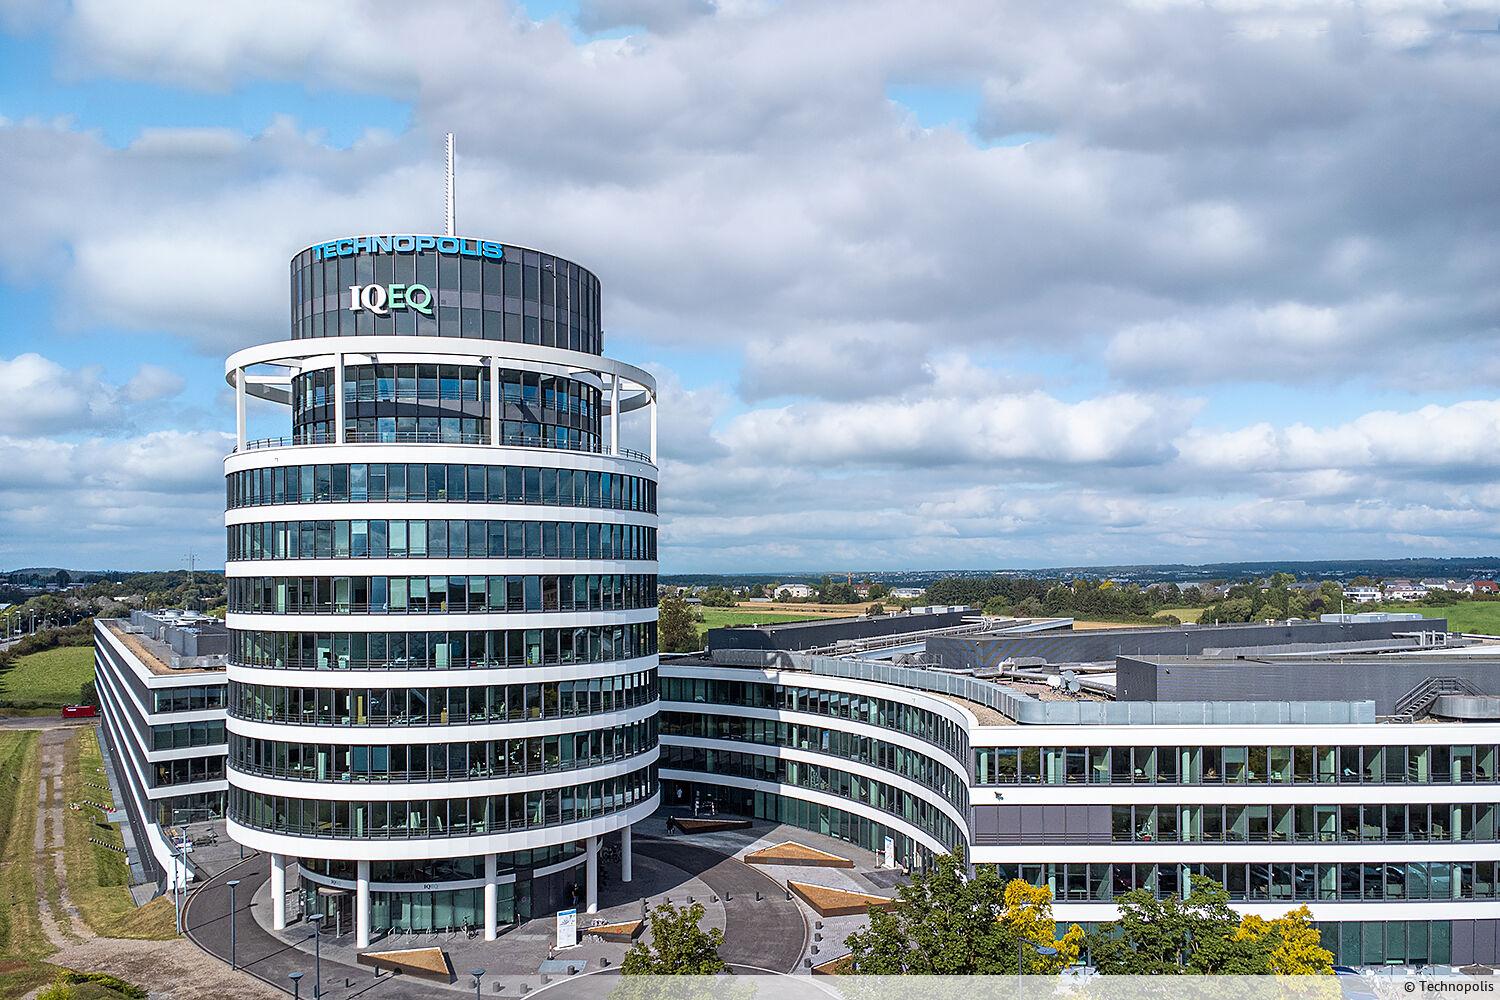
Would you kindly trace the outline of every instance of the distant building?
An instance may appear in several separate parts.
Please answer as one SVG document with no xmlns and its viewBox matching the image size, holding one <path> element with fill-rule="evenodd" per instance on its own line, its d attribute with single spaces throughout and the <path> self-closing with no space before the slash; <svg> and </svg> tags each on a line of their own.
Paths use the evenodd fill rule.
<svg viewBox="0 0 1500 1000">
<path fill-rule="evenodd" d="M 1372 602 L 1380 600 L 1382 595 L 1379 589 L 1369 586 L 1348 586 L 1343 589 L 1342 595 L 1345 600 L 1356 602 Z"/>
<path fill-rule="evenodd" d="M 1471 593 L 1478 594 L 1486 594 L 1491 595 L 1500 594 L 1500 584 L 1493 580 L 1476 580 L 1471 585 Z"/>
<path fill-rule="evenodd" d="M 166 828 L 224 817 L 226 793 L 226 667 L 230 636 L 222 622 L 190 613 L 134 611 L 129 619 L 95 619 L 94 628 L 97 689 L 103 716 L 101 735 L 120 783 L 120 800 L 135 832 L 143 865 L 163 890 L 169 889 L 174 866 Z"/>
<path fill-rule="evenodd" d="M 1408 580 L 1398 579 L 1385 582 L 1382 589 L 1385 599 L 1392 600 L 1417 600 L 1426 595 L 1427 588 L 1422 585 Z"/>
<path fill-rule="evenodd" d="M 777 598 L 806 599 L 814 595 L 813 587 L 803 584 L 784 584 L 777 587 L 774 593 Z"/>
<path fill-rule="evenodd" d="M 902 600 L 919 599 L 925 592 L 923 588 L 894 588 L 889 591 L 889 596 L 895 599 Z"/>
</svg>

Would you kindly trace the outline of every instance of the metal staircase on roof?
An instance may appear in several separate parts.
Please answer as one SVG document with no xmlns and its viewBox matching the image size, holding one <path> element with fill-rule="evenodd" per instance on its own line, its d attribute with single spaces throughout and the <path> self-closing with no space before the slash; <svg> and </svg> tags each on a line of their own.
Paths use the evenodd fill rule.
<svg viewBox="0 0 1500 1000">
<path fill-rule="evenodd" d="M 1468 695 L 1481 697 L 1485 694 L 1464 678 L 1454 676 L 1440 675 L 1427 677 L 1394 702 L 1395 718 L 1401 721 L 1412 721 L 1428 712 L 1436 701 L 1444 695 Z"/>
</svg>

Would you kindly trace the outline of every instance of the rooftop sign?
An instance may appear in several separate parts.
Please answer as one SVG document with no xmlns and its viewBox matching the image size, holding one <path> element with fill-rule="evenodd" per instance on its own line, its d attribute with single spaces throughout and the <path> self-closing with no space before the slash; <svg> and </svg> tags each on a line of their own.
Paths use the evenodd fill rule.
<svg viewBox="0 0 1500 1000">
<path fill-rule="evenodd" d="M 335 239 L 312 247 L 314 260 L 324 260 L 364 254 L 429 252 L 503 260 L 503 246 L 495 242 L 445 236 L 383 235 Z"/>
</svg>

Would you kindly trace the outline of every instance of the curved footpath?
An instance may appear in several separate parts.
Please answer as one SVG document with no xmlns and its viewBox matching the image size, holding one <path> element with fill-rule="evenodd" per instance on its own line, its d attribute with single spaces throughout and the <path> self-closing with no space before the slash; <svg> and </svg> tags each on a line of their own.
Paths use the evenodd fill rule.
<svg viewBox="0 0 1500 1000">
<path fill-rule="evenodd" d="M 741 861 L 682 838 L 660 838 L 637 834 L 634 841 L 635 851 L 695 874 L 717 893 L 725 906 L 726 922 L 725 939 L 719 953 L 727 964 L 761 972 L 794 973 L 806 948 L 808 929 L 800 907 L 787 899 L 785 890 L 773 879 Z M 764 898 L 755 900 L 757 890 Z"/>
<path fill-rule="evenodd" d="M 238 968 L 290 994 L 289 972 L 305 972 L 300 994 L 313 997 L 313 956 L 274 936 L 256 921 L 251 910 L 253 897 L 269 876 L 269 857 L 259 853 L 200 884 L 190 895 L 185 912 L 184 923 L 188 937 L 204 951 L 228 964 L 230 960 L 231 942 L 229 915 L 230 892 L 227 882 L 237 878 L 240 882 L 236 890 L 235 932 Z M 322 961 L 323 993 L 347 996 L 373 984 L 372 970 L 339 964 L 325 955 Z M 383 997 L 422 995 L 387 987 L 387 983 L 381 983 L 377 995 Z"/>
<path fill-rule="evenodd" d="M 725 940 L 720 952 L 726 963 L 743 972 L 795 973 L 807 942 L 808 928 L 799 905 L 786 899 L 785 890 L 771 878 L 731 856 L 683 839 L 636 835 L 635 851 L 698 878 L 720 897 L 725 910 Z M 280 989 L 289 990 L 289 972 L 303 971 L 302 995 L 312 997 L 313 955 L 267 931 L 252 915 L 253 898 L 269 876 L 269 858 L 256 855 L 200 884 L 191 895 L 184 915 L 188 937 L 206 952 L 227 964 L 230 957 L 229 880 L 238 879 L 236 924 L 238 968 Z M 443 995 L 450 990 L 398 976 L 374 977 L 371 969 L 334 962 L 325 951 L 322 967 L 325 996 L 399 998 Z"/>
</svg>

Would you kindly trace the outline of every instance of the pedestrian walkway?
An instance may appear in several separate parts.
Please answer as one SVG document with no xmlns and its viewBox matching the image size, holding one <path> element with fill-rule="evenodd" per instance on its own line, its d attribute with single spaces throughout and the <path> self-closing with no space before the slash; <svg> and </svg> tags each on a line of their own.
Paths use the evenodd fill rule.
<svg viewBox="0 0 1500 1000">
<path fill-rule="evenodd" d="M 807 973 L 811 958 L 838 954 L 846 931 L 840 923 L 836 942 L 805 905 L 786 893 L 785 878 L 880 892 L 867 875 L 874 869 L 875 856 L 823 836 L 763 822 L 748 830 L 702 835 L 667 835 L 664 820 L 657 818 L 636 826 L 633 882 L 621 884 L 615 871 L 602 872 L 599 913 L 579 915 L 580 945 L 560 953 L 555 950 L 555 921 L 551 913 L 505 928 L 494 943 L 461 932 L 387 935 L 374 941 L 369 951 L 438 947 L 446 953 L 457 976 L 447 985 L 374 970 L 358 964 L 352 926 L 320 936 L 321 988 L 325 997 L 430 998 L 473 993 L 469 969 L 485 968 L 485 992 L 519 997 L 545 988 L 554 992 L 560 981 L 587 974 L 616 973 L 629 945 L 603 941 L 586 934 L 591 922 L 610 923 L 638 919 L 649 905 L 703 903 L 703 927 L 724 929 L 721 957 L 738 973 Z M 290 906 L 286 931 L 270 930 L 269 860 L 258 855 L 197 887 L 187 909 L 188 933 L 201 948 L 228 963 L 231 955 L 228 879 L 238 879 L 235 944 L 238 966 L 269 983 L 287 990 L 291 971 L 303 972 L 302 995 L 311 997 L 314 983 L 313 933 Z M 740 860 L 747 852 L 791 840 L 856 860 L 855 869 L 813 869 L 783 864 L 765 872 Z M 852 929 L 863 917 L 841 918 Z"/>
</svg>

